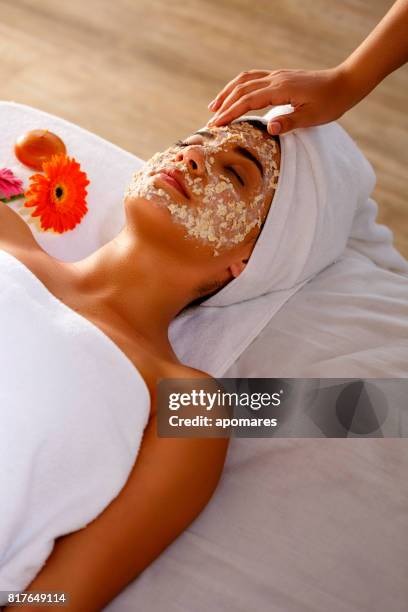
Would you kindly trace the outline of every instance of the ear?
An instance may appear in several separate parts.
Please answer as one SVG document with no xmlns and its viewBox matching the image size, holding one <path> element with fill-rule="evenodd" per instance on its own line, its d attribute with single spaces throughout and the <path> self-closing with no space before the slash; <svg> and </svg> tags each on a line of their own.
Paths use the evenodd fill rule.
<svg viewBox="0 0 408 612">
<path fill-rule="evenodd" d="M 229 266 L 229 269 L 231 273 L 234 278 L 238 277 L 243 271 L 245 268 L 248 261 L 248 259 L 247 259 L 235 262 Z"/>
</svg>

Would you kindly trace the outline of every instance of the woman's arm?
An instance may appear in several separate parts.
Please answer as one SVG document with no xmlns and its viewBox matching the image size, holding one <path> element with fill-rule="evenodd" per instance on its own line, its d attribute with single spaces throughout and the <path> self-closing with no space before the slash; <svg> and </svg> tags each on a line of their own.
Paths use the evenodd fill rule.
<svg viewBox="0 0 408 612">
<path fill-rule="evenodd" d="M 369 35 L 349 57 L 336 67 L 322 70 L 252 70 L 241 73 L 222 89 L 208 107 L 215 114 L 206 125 L 213 126 L 224 125 L 245 113 L 270 106 L 290 103 L 295 109 L 293 113 L 272 118 L 268 126 L 268 131 L 272 134 L 282 134 L 293 129 L 323 124 L 337 119 L 366 96 L 389 74 L 408 61 L 408 0 L 397 0 L 380 22 Z"/>
<path fill-rule="evenodd" d="M 149 421 L 135 465 L 126 484 L 118 496 L 95 520 L 83 529 L 58 539 L 46 564 L 25 592 L 36 591 L 44 592 L 55 591 L 68 593 L 70 601 L 63 609 L 69 612 L 98 612 L 133 580 L 194 520 L 210 499 L 218 483 L 225 459 L 229 440 L 224 438 L 159 438 L 157 434 L 157 418 L 155 414 Z M 4 610 L 34 610 L 33 605 L 8 606 Z M 49 610 L 49 607 L 35 605 L 35 610 Z"/>
<path fill-rule="evenodd" d="M 350 89 L 354 92 L 353 105 L 358 102 L 380 83 L 383 79 L 408 61 L 408 0 L 397 0 L 384 17 L 369 35 L 351 55 L 343 62 L 342 66 L 349 76 L 350 82 Z"/>
</svg>

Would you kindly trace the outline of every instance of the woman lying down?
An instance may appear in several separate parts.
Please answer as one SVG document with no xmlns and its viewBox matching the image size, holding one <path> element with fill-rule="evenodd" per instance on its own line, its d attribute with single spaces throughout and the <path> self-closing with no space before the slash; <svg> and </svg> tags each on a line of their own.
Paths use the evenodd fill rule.
<svg viewBox="0 0 408 612">
<path fill-rule="evenodd" d="M 1 347 L 0 386 L 2 421 L 0 456 L 0 480 L 3 490 L 0 532 L 0 590 L 60 591 L 69 594 L 68 610 L 100 610 L 164 550 L 199 514 L 217 487 L 227 451 L 228 439 L 159 439 L 156 430 L 156 382 L 162 378 L 208 378 L 208 374 L 179 362 L 168 339 L 169 323 L 188 305 L 215 292 L 243 273 L 274 197 L 279 171 L 280 151 L 278 138 L 270 136 L 262 122 L 238 122 L 226 127 L 202 130 L 151 159 L 135 177 L 124 198 L 126 223 L 119 235 L 85 259 L 70 264 L 48 255 L 37 243 L 23 219 L 5 205 L 0 208 L 0 308 Z"/>
<path fill-rule="evenodd" d="M 0 485 L 3 493 L 0 532 L 0 591 L 13 590 L 68 593 L 70 600 L 67 611 L 100 610 L 134 579 L 194 520 L 213 495 L 225 461 L 228 443 L 226 438 L 166 438 L 157 436 L 156 382 L 163 378 L 180 378 L 216 386 L 213 376 L 220 376 L 278 310 L 311 279 L 351 250 L 358 256 L 392 269 L 407 270 L 407 263 L 392 247 L 392 232 L 374 222 L 377 206 L 369 198 L 375 178 L 372 168 L 344 130 L 335 123 L 272 137 L 266 130 L 268 114 L 261 118 L 242 117 L 228 126 L 203 129 L 148 161 L 134 177 L 124 197 L 126 223 L 118 235 L 90 256 L 75 263 L 62 262 L 48 255 L 36 242 L 24 221 L 5 205 L 0 210 L 0 383 L 1 405 Z"/>
</svg>

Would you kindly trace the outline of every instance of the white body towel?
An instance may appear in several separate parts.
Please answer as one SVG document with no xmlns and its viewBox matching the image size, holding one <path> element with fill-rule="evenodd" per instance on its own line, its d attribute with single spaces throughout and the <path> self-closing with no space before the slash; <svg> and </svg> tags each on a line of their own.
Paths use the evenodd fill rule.
<svg viewBox="0 0 408 612">
<path fill-rule="evenodd" d="M 0 590 L 23 590 L 37 574 L 51 552 L 56 538 L 84 527 L 101 513 L 122 489 L 135 462 L 149 414 L 150 399 L 148 390 L 139 372 L 117 346 L 97 327 L 56 298 L 27 267 L 9 253 L 0 250 L 0 481 L 1 499 L 0 522 Z"/>
</svg>

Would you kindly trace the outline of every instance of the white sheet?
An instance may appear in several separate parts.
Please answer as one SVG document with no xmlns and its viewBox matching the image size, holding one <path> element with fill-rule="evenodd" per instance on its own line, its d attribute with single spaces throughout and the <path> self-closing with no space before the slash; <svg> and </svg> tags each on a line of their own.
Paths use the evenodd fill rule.
<svg viewBox="0 0 408 612">
<path fill-rule="evenodd" d="M 324 378 L 351 377 L 403 378 L 408 376 L 408 276 L 378 267 L 368 257 L 348 248 L 342 260 L 322 272 L 287 303 L 268 324 L 259 336 L 227 371 L 225 377 L 285 377 Z"/>
<path fill-rule="evenodd" d="M 408 488 L 406 474 L 408 463 L 408 447 L 406 440 L 390 439 L 353 440 L 323 439 L 233 439 L 227 462 L 218 491 L 205 510 L 179 538 L 105 609 L 109 612 L 133 612 L 137 610 L 154 612 L 295 612 L 406 612 L 408 597 L 408 558 L 407 547 L 408 525 Z"/>
</svg>

